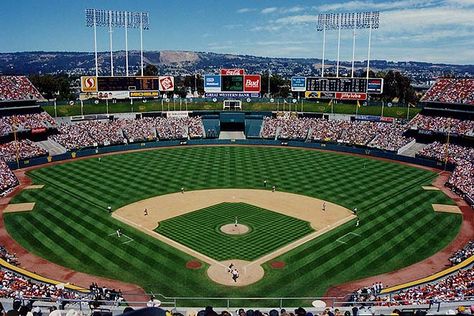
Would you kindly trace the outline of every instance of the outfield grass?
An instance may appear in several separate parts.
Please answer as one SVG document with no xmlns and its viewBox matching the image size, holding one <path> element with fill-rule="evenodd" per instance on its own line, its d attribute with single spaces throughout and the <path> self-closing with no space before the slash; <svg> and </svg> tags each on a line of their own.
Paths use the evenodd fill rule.
<svg viewBox="0 0 474 316">
<path fill-rule="evenodd" d="M 119 102 L 115 104 L 109 103 L 108 113 L 147 112 L 151 111 L 184 110 L 222 110 L 222 102 L 198 102 L 188 103 L 187 108 L 184 103 L 180 106 L 179 101 L 174 103 L 164 103 L 162 107 L 161 102 L 150 102 L 144 103 L 135 101 L 133 105 L 128 102 Z M 81 113 L 81 107 L 79 104 L 73 105 L 57 105 L 56 114 L 53 105 L 45 105 L 41 107 L 52 116 L 72 116 L 84 114 L 102 114 L 107 112 L 106 102 L 102 101 L 98 104 L 85 103 Z M 356 114 L 356 108 L 355 104 L 347 104 L 339 103 L 332 106 L 325 102 L 313 102 L 303 101 L 303 104 L 291 105 L 291 109 L 299 111 L 325 113 Z M 289 105 L 287 104 L 283 107 L 282 100 L 280 104 L 274 103 L 253 102 L 249 103 L 243 102 L 243 111 L 264 111 L 289 110 Z M 384 116 L 389 117 L 406 118 L 408 110 L 406 106 L 394 107 L 390 107 L 384 106 Z M 373 115 L 380 116 L 382 111 L 381 106 L 363 106 L 357 109 L 358 115 Z M 411 108 L 409 111 L 409 118 L 413 117 L 422 109 L 418 108 Z"/>
<path fill-rule="evenodd" d="M 245 203 L 221 203 L 216 205 L 162 221 L 156 231 L 165 236 L 189 247 L 216 260 L 221 261 L 232 259 L 238 259 L 252 261 L 314 231 L 308 222 Z M 226 235 L 219 231 L 221 226 L 233 223 L 236 216 L 239 223 L 249 227 L 251 231 L 242 235 Z"/>
<path fill-rule="evenodd" d="M 147 290 L 171 296 L 264 296 L 269 297 L 323 295 L 329 286 L 397 269 L 419 261 L 439 251 L 453 239 L 459 230 L 462 220 L 461 215 L 434 213 L 431 203 L 454 204 L 440 191 L 425 191 L 420 186 L 429 184 L 436 177 L 435 173 L 399 164 L 327 152 L 286 148 L 224 146 L 226 147 L 185 147 L 138 152 L 104 157 L 101 162 L 94 158 L 38 169 L 28 173 L 36 184 L 46 184 L 41 190 L 26 190 L 14 198 L 14 202 L 36 201 L 35 211 L 28 213 L 5 214 L 5 224 L 10 234 L 26 249 L 59 264 L 81 271 L 139 284 Z M 288 264 L 283 270 L 272 270 L 268 263 L 264 265 L 265 277 L 259 282 L 244 288 L 228 288 L 214 283 L 207 278 L 205 265 L 199 270 L 187 270 L 185 265 L 192 257 L 111 218 L 106 209 L 109 204 L 114 209 L 145 198 L 179 191 L 184 186 L 187 190 L 221 188 L 260 188 L 263 180 L 268 179 L 270 186 L 276 184 L 280 190 L 325 199 L 351 209 L 357 206 L 362 225 L 356 229 L 353 220 L 275 259 L 284 261 Z M 107 237 L 118 228 L 136 241 L 126 244 L 118 243 L 116 238 Z M 348 243 L 341 243 L 336 240 L 355 230 L 361 237 L 342 239 Z"/>
</svg>

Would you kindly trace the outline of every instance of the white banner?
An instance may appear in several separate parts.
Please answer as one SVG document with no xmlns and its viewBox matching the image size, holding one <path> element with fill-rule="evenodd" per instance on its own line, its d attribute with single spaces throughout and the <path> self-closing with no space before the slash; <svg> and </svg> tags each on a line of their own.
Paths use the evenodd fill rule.
<svg viewBox="0 0 474 316">
<path fill-rule="evenodd" d="M 184 118 L 188 117 L 189 111 L 168 111 L 166 112 L 167 118 Z"/>
<path fill-rule="evenodd" d="M 108 100 L 115 99 L 128 99 L 129 97 L 129 91 L 102 91 L 97 93 L 97 97 L 100 99 L 110 99 Z"/>
</svg>

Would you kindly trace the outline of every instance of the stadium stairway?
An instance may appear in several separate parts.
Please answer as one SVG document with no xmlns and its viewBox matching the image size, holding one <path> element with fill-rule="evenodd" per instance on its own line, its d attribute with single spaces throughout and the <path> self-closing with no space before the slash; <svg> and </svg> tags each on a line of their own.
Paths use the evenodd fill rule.
<svg viewBox="0 0 474 316">
<path fill-rule="evenodd" d="M 53 156 L 62 154 L 66 153 L 67 149 L 62 146 L 58 143 L 52 140 L 46 140 L 44 141 L 36 142 L 37 145 L 49 152 L 50 155 Z"/>
<path fill-rule="evenodd" d="M 416 153 L 417 153 L 425 147 L 428 145 L 426 144 L 418 143 L 414 142 L 414 143 L 399 151 L 398 154 L 404 156 L 411 157 L 415 157 Z"/>
</svg>

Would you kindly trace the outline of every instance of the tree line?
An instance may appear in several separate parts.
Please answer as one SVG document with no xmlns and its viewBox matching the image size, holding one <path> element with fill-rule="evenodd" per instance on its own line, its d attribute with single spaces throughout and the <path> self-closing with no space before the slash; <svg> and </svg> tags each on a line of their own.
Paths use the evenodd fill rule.
<svg viewBox="0 0 474 316">
<path fill-rule="evenodd" d="M 371 71 L 368 77 L 375 78 L 384 78 L 384 84 L 383 95 L 372 95 L 372 99 L 381 100 L 387 102 L 398 101 L 404 103 L 411 103 L 416 104 L 420 98 L 411 84 L 411 79 L 405 75 L 397 71 L 391 71 L 375 73 Z M 77 99 L 75 88 L 78 84 L 79 76 L 74 76 L 65 74 L 51 75 L 52 74 L 41 75 L 37 74 L 29 77 L 32 83 L 37 87 L 44 97 L 48 99 L 67 100 L 73 100 Z M 290 79 L 283 78 L 281 75 L 264 72 L 261 75 L 261 94 L 268 96 L 269 91 L 271 97 L 296 97 L 296 95 L 292 95 Z M 204 78 L 200 75 L 187 75 L 175 77 L 175 93 L 181 97 L 186 97 L 189 91 L 194 92 L 196 89 L 201 96 L 204 92 Z M 144 75 L 149 76 L 159 76 L 158 69 L 155 65 L 147 64 L 144 70 Z M 366 77 L 366 73 L 362 73 L 361 77 Z M 329 78 L 335 74 L 327 74 Z M 135 75 L 140 75 L 140 72 Z"/>
</svg>

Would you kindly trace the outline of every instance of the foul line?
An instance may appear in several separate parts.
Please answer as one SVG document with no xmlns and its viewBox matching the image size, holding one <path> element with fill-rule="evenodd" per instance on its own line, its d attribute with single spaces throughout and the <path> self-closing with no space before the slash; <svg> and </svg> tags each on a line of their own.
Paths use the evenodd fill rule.
<svg viewBox="0 0 474 316">
<path fill-rule="evenodd" d="M 331 225 L 329 225 L 324 228 L 297 240 L 282 247 L 249 263 L 246 267 L 256 264 L 262 265 L 262 264 L 275 258 L 289 251 L 310 241 L 331 230 L 357 217 L 354 215 L 349 215 L 349 216 L 338 221 Z"/>
<path fill-rule="evenodd" d="M 362 236 L 361 235 L 353 232 L 349 232 L 342 236 L 335 240 L 340 243 L 346 244 L 348 243 L 341 240 L 342 239 L 349 235 L 354 235 L 358 237 Z"/>
<path fill-rule="evenodd" d="M 211 265 L 219 265 L 223 267 L 227 267 L 218 261 L 211 258 L 184 245 L 175 241 L 156 232 L 152 230 L 146 228 L 141 225 L 135 223 L 113 212 L 112 217 L 116 218 L 131 225 L 140 230 L 173 247 L 197 258 Z"/>
<path fill-rule="evenodd" d="M 134 239 L 127 235 L 123 233 L 121 233 L 120 237 L 117 238 L 121 238 L 122 236 L 128 239 L 127 241 L 120 243 L 123 244 L 127 244 L 133 241 L 134 241 Z M 117 232 L 114 232 L 108 235 L 109 237 L 115 235 L 117 235 Z"/>
</svg>

